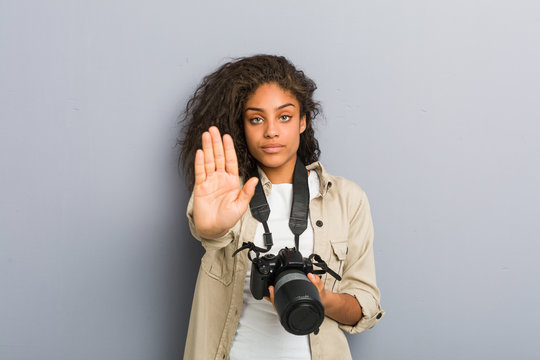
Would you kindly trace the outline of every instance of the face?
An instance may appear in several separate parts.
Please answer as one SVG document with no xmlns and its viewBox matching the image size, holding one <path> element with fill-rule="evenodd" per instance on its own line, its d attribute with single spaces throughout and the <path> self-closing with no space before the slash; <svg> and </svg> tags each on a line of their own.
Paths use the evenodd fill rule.
<svg viewBox="0 0 540 360">
<path fill-rule="evenodd" d="M 272 183 L 291 182 L 296 160 L 296 153 L 299 147 L 300 135 L 306 128 L 306 122 L 305 115 L 300 119 L 300 106 L 295 96 L 288 91 L 284 90 L 275 83 L 262 84 L 246 102 L 244 109 L 244 123 L 245 133 L 248 149 L 269 178 Z"/>
</svg>

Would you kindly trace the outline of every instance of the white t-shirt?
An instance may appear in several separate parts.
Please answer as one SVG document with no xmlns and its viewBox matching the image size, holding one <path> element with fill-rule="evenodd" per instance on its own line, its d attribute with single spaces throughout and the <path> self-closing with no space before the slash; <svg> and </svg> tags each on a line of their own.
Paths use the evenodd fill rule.
<svg viewBox="0 0 540 360">
<path fill-rule="evenodd" d="M 311 359 L 309 341 L 309 337 L 294 335 L 288 332 L 283 328 L 271 303 L 266 300 L 256 300 L 252 295 L 250 289 L 250 267 L 248 271 L 244 284 L 243 307 L 237 330 L 230 353 L 230 360 L 261 359 Z M 268 225 L 273 237 L 274 245 L 268 253 L 276 254 L 284 247 L 294 248 L 294 236 L 289 227 L 289 220 L 292 203 L 292 184 L 272 184 L 272 188 L 267 200 L 271 211 L 269 216 Z M 306 258 L 313 253 L 313 229 L 308 216 L 308 225 L 305 231 L 300 235 L 299 246 L 301 254 Z M 310 200 L 319 194 L 320 189 L 318 176 L 315 171 L 311 171 L 308 178 Z M 263 241 L 263 225 L 259 223 L 254 240 L 255 245 L 264 248 Z"/>
</svg>

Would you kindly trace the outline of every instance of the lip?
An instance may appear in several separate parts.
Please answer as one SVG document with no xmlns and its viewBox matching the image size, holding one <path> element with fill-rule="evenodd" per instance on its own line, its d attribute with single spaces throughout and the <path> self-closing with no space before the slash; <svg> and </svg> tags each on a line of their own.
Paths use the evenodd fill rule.
<svg viewBox="0 0 540 360">
<path fill-rule="evenodd" d="M 285 146 L 280 144 L 266 144 L 268 145 L 264 145 L 261 147 L 264 152 L 267 153 L 276 153 L 282 150 Z"/>
</svg>

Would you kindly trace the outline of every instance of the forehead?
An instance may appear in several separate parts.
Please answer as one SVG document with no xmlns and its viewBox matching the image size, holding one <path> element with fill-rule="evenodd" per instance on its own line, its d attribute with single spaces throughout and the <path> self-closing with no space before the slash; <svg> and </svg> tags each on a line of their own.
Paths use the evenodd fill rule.
<svg viewBox="0 0 540 360">
<path fill-rule="evenodd" d="M 288 90 L 284 89 L 275 83 L 268 83 L 259 86 L 248 98 L 244 107 L 248 107 L 252 106 L 261 108 L 268 107 L 275 107 L 280 106 L 284 104 L 291 103 L 296 106 L 298 106 L 298 101 L 294 95 Z"/>
</svg>

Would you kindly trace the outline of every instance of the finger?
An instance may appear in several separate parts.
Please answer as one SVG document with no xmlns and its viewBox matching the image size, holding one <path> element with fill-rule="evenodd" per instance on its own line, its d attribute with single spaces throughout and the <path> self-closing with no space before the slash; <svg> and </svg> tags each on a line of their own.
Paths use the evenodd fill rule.
<svg viewBox="0 0 540 360">
<path fill-rule="evenodd" d="M 204 155 L 203 150 L 199 149 L 196 151 L 195 160 L 194 170 L 195 178 L 195 185 L 198 185 L 205 181 L 206 177 L 206 175 L 204 163 Z"/>
<path fill-rule="evenodd" d="M 218 127 L 212 126 L 209 130 L 212 140 L 214 158 L 216 171 L 225 171 L 225 159 L 222 139 Z"/>
<path fill-rule="evenodd" d="M 276 306 L 275 308 L 274 290 L 274 286 L 269 286 L 270 302 L 271 302 L 275 312 L 277 313 Z"/>
<path fill-rule="evenodd" d="M 229 134 L 225 134 L 223 137 L 224 149 L 226 165 L 226 171 L 230 174 L 238 176 L 238 163 L 236 153 L 234 146 L 234 143 L 232 138 Z"/>
<path fill-rule="evenodd" d="M 252 177 L 245 183 L 241 191 L 240 191 L 236 200 L 240 205 L 247 205 L 253 196 L 255 191 L 255 188 L 259 179 L 255 177 Z"/>
<path fill-rule="evenodd" d="M 274 305 L 274 286 L 269 286 L 268 291 L 269 289 L 269 297 L 272 304 Z"/>
<path fill-rule="evenodd" d="M 308 273 L 308 278 L 316 287 L 319 291 L 322 290 L 323 284 L 320 278 L 316 275 L 312 273 Z"/>
<path fill-rule="evenodd" d="M 212 141 L 211 136 L 209 132 L 204 132 L 202 136 L 202 141 L 204 156 L 204 167 L 205 165 L 206 176 L 209 176 L 214 173 L 215 169 Z"/>
</svg>

